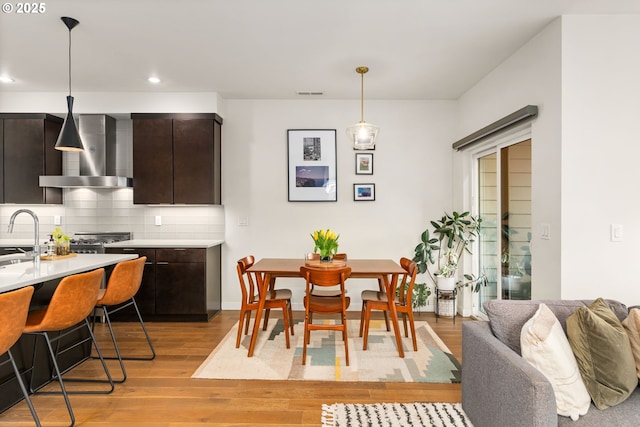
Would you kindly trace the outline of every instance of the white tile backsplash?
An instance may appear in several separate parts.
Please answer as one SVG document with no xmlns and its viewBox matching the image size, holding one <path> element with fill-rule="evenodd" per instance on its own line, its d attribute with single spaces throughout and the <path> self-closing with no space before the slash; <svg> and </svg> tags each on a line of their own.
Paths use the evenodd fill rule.
<svg viewBox="0 0 640 427">
<path fill-rule="evenodd" d="M 23 208 L 31 209 L 38 215 L 40 226 L 39 240 L 43 242 L 54 228 L 53 222 L 56 215 L 61 216 L 61 230 L 70 235 L 78 231 L 131 231 L 135 239 L 224 239 L 225 223 L 224 206 L 159 206 L 133 205 L 133 189 L 64 189 L 64 205 L 31 205 L 27 206 L 15 205 L 0 205 L 0 239 L 33 239 L 34 226 L 31 217 L 24 214 L 17 216 L 13 234 L 7 232 L 9 218 L 14 211 Z M 155 215 L 162 216 L 162 226 L 155 226 Z"/>
</svg>

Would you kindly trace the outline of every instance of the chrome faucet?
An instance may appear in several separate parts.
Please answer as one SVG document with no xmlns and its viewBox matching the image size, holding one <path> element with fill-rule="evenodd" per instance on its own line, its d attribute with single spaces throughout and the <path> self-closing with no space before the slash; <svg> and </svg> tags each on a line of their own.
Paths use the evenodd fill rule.
<svg viewBox="0 0 640 427">
<path fill-rule="evenodd" d="M 34 221 L 34 240 L 33 253 L 32 255 L 34 259 L 39 259 L 40 250 L 39 249 L 39 220 L 36 214 L 32 211 L 28 209 L 19 209 L 12 214 L 9 221 L 8 230 L 9 233 L 12 233 L 16 216 L 21 213 L 25 213 L 30 214 Z"/>
</svg>

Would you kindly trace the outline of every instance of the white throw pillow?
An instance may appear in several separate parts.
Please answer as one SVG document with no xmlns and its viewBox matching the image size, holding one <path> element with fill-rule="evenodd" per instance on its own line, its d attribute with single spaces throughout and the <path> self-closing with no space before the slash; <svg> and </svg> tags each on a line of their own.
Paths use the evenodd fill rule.
<svg viewBox="0 0 640 427">
<path fill-rule="evenodd" d="M 573 352 L 561 325 L 553 313 L 545 304 L 541 303 L 537 311 L 524 325 L 521 331 L 521 347 L 522 357 L 544 374 L 552 386 L 555 394 L 558 415 L 571 417 L 574 421 L 578 419 L 580 415 L 585 415 L 590 407 L 591 399 L 583 381 Z"/>
</svg>

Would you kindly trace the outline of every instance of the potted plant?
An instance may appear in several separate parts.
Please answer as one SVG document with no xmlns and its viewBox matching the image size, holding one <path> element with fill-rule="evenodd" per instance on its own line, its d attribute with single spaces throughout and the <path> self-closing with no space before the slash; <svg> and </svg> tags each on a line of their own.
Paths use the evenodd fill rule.
<svg viewBox="0 0 640 427">
<path fill-rule="evenodd" d="M 420 312 L 422 307 L 428 306 L 428 299 L 431 294 L 431 290 L 429 284 L 425 283 L 415 283 L 412 294 L 412 308 L 417 309 L 418 312 Z M 401 286 L 406 290 L 409 285 L 408 281 L 404 281 Z M 400 290 L 400 285 L 396 291 L 396 296 L 399 296 Z"/>
<path fill-rule="evenodd" d="M 430 221 L 433 231 L 427 229 L 422 232 L 420 243 L 416 246 L 413 260 L 416 264 L 419 273 L 427 273 L 434 284 L 441 290 L 451 290 L 462 287 L 471 287 L 472 292 L 477 292 L 482 285 L 486 285 L 487 280 L 484 274 L 477 276 L 470 274 L 463 274 L 464 281 L 458 281 L 458 262 L 465 252 L 471 253 L 470 245 L 479 236 L 482 219 L 467 212 L 459 213 L 455 211 L 451 214 L 446 213 L 438 220 Z"/>
</svg>

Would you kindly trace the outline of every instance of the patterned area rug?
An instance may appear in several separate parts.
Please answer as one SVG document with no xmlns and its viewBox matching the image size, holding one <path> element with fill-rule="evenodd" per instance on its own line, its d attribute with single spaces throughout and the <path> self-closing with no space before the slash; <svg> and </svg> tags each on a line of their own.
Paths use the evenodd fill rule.
<svg viewBox="0 0 640 427">
<path fill-rule="evenodd" d="M 450 427 L 473 427 L 471 423 L 462 409 L 461 404 L 437 403 L 410 403 L 406 404 L 394 403 L 370 404 L 336 404 L 330 405 L 323 405 L 322 412 L 322 427 L 340 427 L 344 426 L 353 427 L 365 426 L 370 427 L 390 427 L 421 426 Z"/>
<path fill-rule="evenodd" d="M 418 352 L 413 351 L 411 339 L 403 336 L 404 358 L 398 356 L 393 332 L 387 332 L 383 320 L 371 320 L 367 352 L 362 350 L 363 339 L 359 337 L 359 320 L 348 320 L 350 366 L 346 366 L 344 358 L 344 346 L 341 333 L 330 331 L 311 331 L 311 343 L 307 347 L 307 364 L 302 366 L 303 322 L 297 321 L 290 349 L 286 349 L 282 319 L 270 319 L 267 331 L 260 331 L 253 357 L 247 358 L 250 335 L 244 336 L 239 349 L 235 348 L 237 324 L 194 373 L 192 378 L 345 381 L 392 382 L 459 383 L 461 374 L 459 363 L 446 346 L 425 321 L 417 321 L 415 326 L 418 339 Z"/>
</svg>

